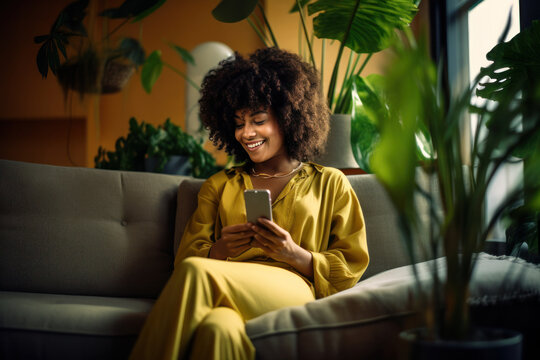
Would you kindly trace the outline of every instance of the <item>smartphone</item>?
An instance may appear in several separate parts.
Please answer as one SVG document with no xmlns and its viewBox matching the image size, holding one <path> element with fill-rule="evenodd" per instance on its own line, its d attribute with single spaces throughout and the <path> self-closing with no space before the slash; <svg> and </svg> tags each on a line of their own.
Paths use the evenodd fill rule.
<svg viewBox="0 0 540 360">
<path fill-rule="evenodd" d="M 247 221 L 253 223 L 253 224 L 257 223 L 257 219 L 260 217 L 264 217 L 272 221 L 272 211 L 270 197 L 270 191 L 266 189 L 261 189 L 253 190 L 249 189 L 244 191 L 244 197 L 247 217 Z"/>
</svg>

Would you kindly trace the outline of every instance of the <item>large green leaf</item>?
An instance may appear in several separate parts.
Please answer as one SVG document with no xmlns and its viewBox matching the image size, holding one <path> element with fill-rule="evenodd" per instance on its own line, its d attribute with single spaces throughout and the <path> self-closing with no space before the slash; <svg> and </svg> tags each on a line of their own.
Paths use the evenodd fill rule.
<svg viewBox="0 0 540 360">
<path fill-rule="evenodd" d="M 380 118 L 384 118 L 389 117 L 384 103 L 373 84 L 379 84 L 381 76 L 377 74 L 373 74 L 365 78 L 357 76 L 353 79 L 352 90 L 352 108 L 351 143 L 354 155 L 360 167 L 367 172 L 371 172 L 369 161 L 375 146 L 379 138 L 379 131 L 377 127 Z"/>
<path fill-rule="evenodd" d="M 487 99 L 494 100 L 504 99 L 510 93 L 515 93 L 515 89 L 523 87 L 525 91 L 538 91 L 538 86 L 540 86 L 540 21 L 535 20 L 530 27 L 524 30 L 515 36 L 509 41 L 498 44 L 492 50 L 487 53 L 486 58 L 494 62 L 487 67 L 481 69 L 480 75 L 489 77 L 489 79 L 480 83 L 481 87 L 476 91 L 477 95 Z"/>
<path fill-rule="evenodd" d="M 526 108 L 521 120 L 523 129 L 529 129 L 539 125 L 534 122 L 537 117 L 529 115 L 540 112 L 538 102 L 540 98 L 540 21 L 535 20 L 529 28 L 523 30 L 509 41 L 497 44 L 485 57 L 494 62 L 487 67 L 481 69 L 480 76 L 489 78 L 481 83 L 475 94 L 484 98 L 497 101 L 504 101 L 520 91 L 526 92 L 525 97 L 535 96 L 536 100 L 530 108 Z M 523 159 L 530 157 L 540 146 L 540 134 L 536 134 L 522 143 L 514 150 L 513 155 Z M 489 127 L 497 125 L 490 122 L 486 125 Z"/>
<path fill-rule="evenodd" d="M 49 57 L 48 55 L 50 44 L 49 42 L 45 42 L 40 48 L 37 55 L 36 59 L 36 63 L 39 71 L 43 78 L 46 78 L 48 74 L 49 64 Z M 51 70 L 55 73 L 57 69 L 53 69 Z"/>
<path fill-rule="evenodd" d="M 308 15 L 319 14 L 313 18 L 314 33 L 316 37 L 343 41 L 347 31 L 349 22 L 357 1 L 361 1 L 355 15 L 345 46 L 358 53 L 370 53 L 377 52 L 388 47 L 395 35 L 394 30 L 403 28 L 411 22 L 418 9 L 411 0 L 344 0 L 340 1 L 330 0 L 319 0 L 308 5 Z"/>
<path fill-rule="evenodd" d="M 139 20 L 148 15 L 154 11 L 162 5 L 166 1 L 162 0 L 125 0 L 119 7 L 106 9 L 99 14 L 101 16 L 114 19 L 121 18 L 130 18 L 135 17 Z M 141 17 L 138 15 L 145 15 Z"/>
<path fill-rule="evenodd" d="M 132 22 L 136 22 L 140 21 L 145 18 L 151 14 L 163 5 L 166 1 L 167 0 L 160 0 L 156 2 L 155 3 L 152 7 L 151 7 L 141 12 L 137 15 L 135 17 Z"/>
<path fill-rule="evenodd" d="M 71 3 L 66 6 L 61 12 L 52 27 L 51 33 L 57 32 L 60 28 L 64 27 L 70 30 L 75 33 L 78 33 L 84 36 L 87 36 L 86 30 L 83 24 L 83 21 L 86 15 L 87 8 L 89 1 L 87 0 L 79 0 Z"/>
<path fill-rule="evenodd" d="M 65 47 L 68 43 L 68 38 L 72 36 L 79 36 L 84 37 L 88 35 L 83 24 L 84 17 L 86 16 L 86 10 L 89 0 L 77 0 L 67 5 L 59 14 L 52 26 L 49 34 L 34 37 L 34 43 L 43 43 L 38 52 L 36 61 L 39 71 L 44 79 L 48 74 L 48 67 L 56 76 L 60 63 L 60 52 L 67 60 L 67 55 Z"/>
<path fill-rule="evenodd" d="M 143 66 L 141 73 L 141 82 L 143 87 L 147 93 L 150 93 L 155 83 L 159 77 L 161 73 L 163 66 L 163 62 L 161 59 L 161 51 L 155 50 L 148 56 Z"/>
<path fill-rule="evenodd" d="M 352 115 L 351 130 L 351 144 L 354 156 L 360 168 L 369 173 L 371 172 L 370 163 L 370 157 L 375 144 L 379 137 L 379 133 L 377 127 L 369 121 L 369 117 L 366 113 L 364 108 L 360 106 Z"/>
<path fill-rule="evenodd" d="M 257 5 L 258 0 L 222 0 L 217 7 L 212 10 L 212 14 L 215 19 L 222 22 L 228 23 L 232 23 L 241 21 L 247 18 L 254 10 Z"/>
</svg>

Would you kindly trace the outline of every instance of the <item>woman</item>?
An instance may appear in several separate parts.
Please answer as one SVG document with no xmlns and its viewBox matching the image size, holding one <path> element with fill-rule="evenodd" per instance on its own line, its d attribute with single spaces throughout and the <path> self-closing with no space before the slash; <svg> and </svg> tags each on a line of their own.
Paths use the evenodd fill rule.
<svg viewBox="0 0 540 360">
<path fill-rule="evenodd" d="M 140 335 L 132 354 L 132 358 L 179 359 L 253 359 L 256 353 L 244 329 L 244 322 L 267 312 L 287 306 L 302 305 L 317 298 L 324 297 L 353 286 L 367 267 L 368 259 L 364 221 L 357 198 L 346 178 L 340 171 L 306 162 L 319 153 L 327 137 L 329 112 L 321 95 L 317 71 L 296 55 L 274 48 L 260 49 L 247 59 L 240 57 L 222 62 L 218 68 L 210 72 L 203 81 L 200 108 L 201 119 L 210 132 L 210 139 L 244 165 L 217 173 L 206 181 L 199 192 L 197 209 L 186 227 L 175 261 L 175 270 L 156 303 Z M 274 221 L 262 218 L 255 224 L 247 223 L 242 191 L 254 188 L 270 189 Z"/>
</svg>

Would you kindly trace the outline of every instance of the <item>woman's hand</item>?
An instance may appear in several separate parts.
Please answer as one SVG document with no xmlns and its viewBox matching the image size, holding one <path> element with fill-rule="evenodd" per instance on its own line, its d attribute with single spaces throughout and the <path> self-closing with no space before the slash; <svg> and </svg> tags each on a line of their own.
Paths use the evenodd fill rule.
<svg viewBox="0 0 540 360">
<path fill-rule="evenodd" d="M 255 233 L 251 228 L 252 224 L 250 223 L 243 224 L 239 224 L 223 227 L 221 236 L 210 249 L 209 258 L 224 260 L 230 257 L 236 257 L 251 247 L 250 243 Z"/>
<path fill-rule="evenodd" d="M 262 249 L 268 256 L 275 260 L 287 263 L 309 278 L 313 277 L 313 261 L 311 252 L 304 249 L 294 242 L 289 232 L 282 228 L 274 222 L 264 218 L 258 218 L 259 225 L 252 225 L 251 228 L 255 233 L 251 246 Z"/>
</svg>

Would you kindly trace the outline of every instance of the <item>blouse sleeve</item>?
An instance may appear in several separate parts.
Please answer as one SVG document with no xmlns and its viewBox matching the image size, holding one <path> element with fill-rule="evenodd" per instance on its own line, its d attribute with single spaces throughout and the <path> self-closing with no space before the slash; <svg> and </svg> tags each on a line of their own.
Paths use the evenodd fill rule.
<svg viewBox="0 0 540 360">
<path fill-rule="evenodd" d="M 185 230 L 180 242 L 178 251 L 175 260 L 175 267 L 184 259 L 191 256 L 208 257 L 210 249 L 215 241 L 215 226 L 218 219 L 219 194 L 212 177 L 202 184 L 198 197 L 198 204 L 196 209 L 186 226 Z"/>
<path fill-rule="evenodd" d="M 341 175 L 335 185 L 328 188 L 327 196 L 333 197 L 333 206 L 329 207 L 332 211 L 330 229 L 330 237 L 327 250 L 319 252 L 313 252 L 314 280 L 315 293 L 317 298 L 321 298 L 349 288 L 356 284 L 367 267 L 369 261 L 364 220 L 360 205 L 353 189 L 345 176 Z"/>
</svg>

